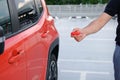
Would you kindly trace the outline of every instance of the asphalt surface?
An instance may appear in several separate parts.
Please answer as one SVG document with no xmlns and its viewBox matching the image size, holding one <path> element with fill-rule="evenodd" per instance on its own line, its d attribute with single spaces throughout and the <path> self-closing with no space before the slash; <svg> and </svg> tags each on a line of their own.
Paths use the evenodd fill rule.
<svg viewBox="0 0 120 80">
<path fill-rule="evenodd" d="M 58 80 L 114 80 L 113 61 L 112 63 L 114 48 L 115 50 L 115 41 L 114 41 L 116 33 L 115 34 L 116 24 L 117 26 L 116 20 L 113 20 L 113 19 L 107 24 L 106 24 L 104 28 L 97 33 L 95 34 L 90 35 L 80 42 L 79 43 L 70 37 L 70 34 L 73 28 L 78 27 L 82 28 L 96 18 L 82 18 L 84 19 L 79 18 L 75 19 L 67 18 L 60 18 L 62 19 L 56 18 L 55 20 L 55 24 L 58 31 L 60 35 L 60 47 L 58 63 L 58 67 L 59 71 L 58 73 L 59 75 Z"/>
</svg>

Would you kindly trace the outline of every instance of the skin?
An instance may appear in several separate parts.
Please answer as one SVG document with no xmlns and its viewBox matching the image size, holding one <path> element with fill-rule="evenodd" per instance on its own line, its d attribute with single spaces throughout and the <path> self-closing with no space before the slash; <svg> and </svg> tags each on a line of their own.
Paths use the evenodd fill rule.
<svg viewBox="0 0 120 80">
<path fill-rule="evenodd" d="M 93 21 L 85 27 L 82 29 L 78 28 L 74 28 L 73 31 L 78 31 L 82 34 L 76 35 L 71 35 L 72 39 L 73 38 L 78 42 L 79 42 L 85 38 L 85 37 L 89 35 L 97 32 L 102 29 L 107 22 L 109 22 L 109 20 L 113 17 L 111 16 L 106 13 L 102 13 L 98 18 Z"/>
</svg>

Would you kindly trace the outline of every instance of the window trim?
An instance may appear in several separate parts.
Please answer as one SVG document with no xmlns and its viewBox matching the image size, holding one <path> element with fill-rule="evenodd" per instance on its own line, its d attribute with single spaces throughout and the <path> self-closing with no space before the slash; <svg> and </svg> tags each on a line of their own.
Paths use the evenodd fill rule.
<svg viewBox="0 0 120 80">
<path fill-rule="evenodd" d="M 19 27 L 18 26 L 17 13 L 16 15 L 17 11 L 16 13 L 16 8 L 14 4 L 15 4 L 14 1 L 15 0 L 6 0 L 8 1 L 8 5 L 11 19 L 12 27 L 13 34 L 16 30 L 18 30 Z"/>
</svg>

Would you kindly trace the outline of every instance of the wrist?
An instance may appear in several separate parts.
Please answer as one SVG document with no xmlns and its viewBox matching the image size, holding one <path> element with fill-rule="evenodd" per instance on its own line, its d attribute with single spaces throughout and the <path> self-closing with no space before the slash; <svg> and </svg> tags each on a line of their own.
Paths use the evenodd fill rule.
<svg viewBox="0 0 120 80">
<path fill-rule="evenodd" d="M 82 33 L 87 36 L 88 34 L 89 36 L 89 32 L 84 28 L 83 27 Z"/>
</svg>

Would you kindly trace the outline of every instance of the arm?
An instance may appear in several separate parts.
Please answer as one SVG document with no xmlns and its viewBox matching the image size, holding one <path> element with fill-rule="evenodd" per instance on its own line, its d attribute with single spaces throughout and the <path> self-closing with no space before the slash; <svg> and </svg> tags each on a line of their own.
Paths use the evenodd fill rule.
<svg viewBox="0 0 120 80">
<path fill-rule="evenodd" d="M 82 34 L 78 35 L 71 36 L 75 38 L 75 40 L 79 42 L 80 41 L 86 37 L 87 35 L 92 34 L 98 32 L 102 27 L 103 29 L 103 26 L 113 17 L 111 16 L 106 13 L 102 13 L 97 19 L 93 21 L 89 24 L 87 24 L 89 25 L 82 29 L 76 28 L 72 31 L 80 31 L 81 33 Z"/>
<path fill-rule="evenodd" d="M 89 25 L 84 28 L 83 29 L 84 33 L 87 35 L 98 32 L 101 28 L 103 28 L 106 23 L 113 17 L 105 13 L 102 13 L 96 20 L 92 21 Z"/>
</svg>

